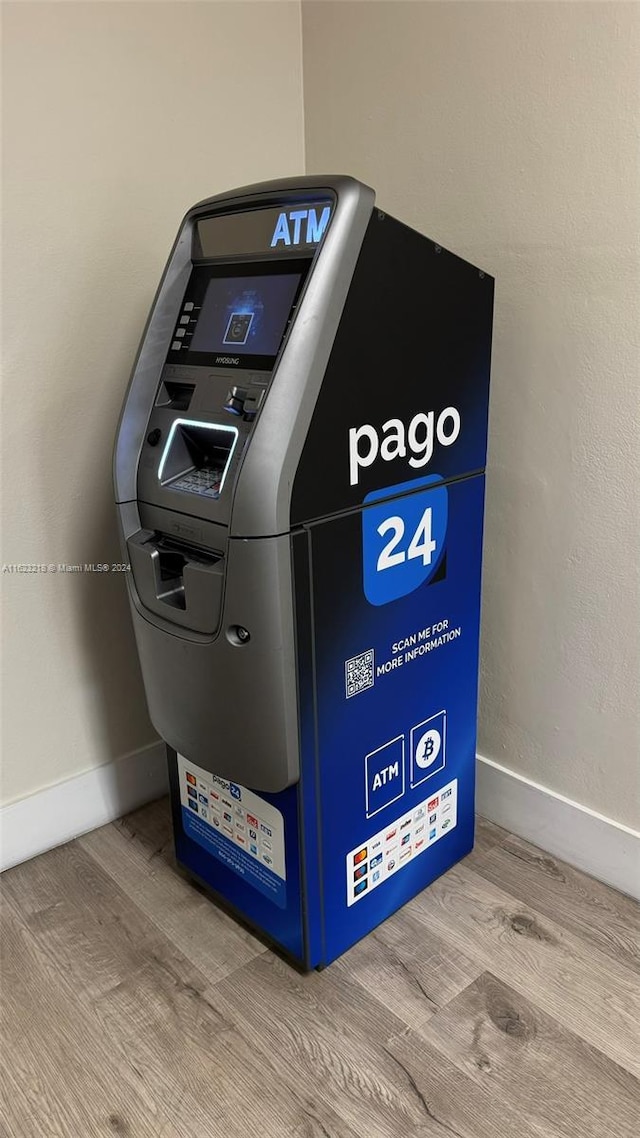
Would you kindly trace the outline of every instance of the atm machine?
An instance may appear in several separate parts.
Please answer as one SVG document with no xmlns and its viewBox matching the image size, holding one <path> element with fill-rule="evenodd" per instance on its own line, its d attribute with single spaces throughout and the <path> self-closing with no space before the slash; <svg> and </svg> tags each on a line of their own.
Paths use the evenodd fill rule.
<svg viewBox="0 0 640 1138">
<path fill-rule="evenodd" d="M 314 176 L 257 184 L 195 204 L 183 220 L 152 306 L 125 399 L 115 446 L 114 480 L 132 618 L 151 720 L 167 746 L 177 861 L 191 878 L 305 969 L 327 965 L 471 850 L 474 836 L 474 792 L 483 506 L 494 280 L 489 275 L 379 209 L 372 189 L 347 176 Z"/>
</svg>

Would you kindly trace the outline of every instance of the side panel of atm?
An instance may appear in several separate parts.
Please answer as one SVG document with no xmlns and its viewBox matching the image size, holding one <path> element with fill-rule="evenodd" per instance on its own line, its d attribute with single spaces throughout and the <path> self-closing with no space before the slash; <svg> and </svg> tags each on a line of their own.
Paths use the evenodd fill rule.
<svg viewBox="0 0 640 1138">
<path fill-rule="evenodd" d="M 328 963 L 472 849 L 473 833 L 482 535 L 493 298 L 493 280 L 485 273 L 390 217 L 374 212 L 360 253 L 294 483 L 291 520 L 306 527 L 310 549 L 314 750 L 322 931 L 312 963 Z M 308 703 L 300 702 L 301 717 L 312 715 Z M 310 743 L 300 758 L 305 770 Z"/>
<path fill-rule="evenodd" d="M 311 527 L 318 789 L 317 804 L 321 817 L 319 842 L 324 902 L 323 963 L 333 960 L 472 849 L 473 841 L 481 560 L 484 475 L 478 475 L 449 484 L 419 479 L 412 493 L 366 505 L 360 510 Z M 389 536 L 378 531 L 389 518 L 405 522 L 397 554 L 414 545 L 416 556 L 386 567 L 380 559 Z"/>
</svg>

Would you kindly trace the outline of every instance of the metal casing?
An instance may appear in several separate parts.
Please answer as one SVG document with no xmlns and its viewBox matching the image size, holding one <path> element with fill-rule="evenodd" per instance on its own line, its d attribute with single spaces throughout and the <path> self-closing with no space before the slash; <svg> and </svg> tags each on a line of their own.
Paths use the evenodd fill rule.
<svg viewBox="0 0 640 1138">
<path fill-rule="evenodd" d="M 208 199 L 190 209 L 183 220 L 149 316 L 126 395 L 114 452 L 114 485 L 124 552 L 139 567 L 128 576 L 129 598 L 149 709 L 153 725 L 171 746 L 209 770 L 264 790 L 279 791 L 300 777 L 293 590 L 289 541 L 292 487 L 353 273 L 374 205 L 374 191 L 348 177 L 319 176 L 258 184 Z M 334 202 L 331 221 L 316 252 L 293 321 L 273 371 L 266 399 L 253 429 L 243 431 L 225 492 L 216 503 L 145 490 L 158 458 L 145 445 L 165 364 L 176 320 L 192 268 L 195 225 L 203 218 L 275 205 L 284 208 L 312 194 L 328 194 Z M 221 598 L 216 630 L 210 631 L 211 613 L 189 620 L 189 598 L 179 614 L 146 591 L 159 577 L 153 566 L 155 534 L 184 545 L 187 568 L 192 546 L 216 559 L 211 578 Z M 239 643 L 232 630 L 240 626 L 249 630 L 247 643 Z M 202 583 L 202 566 L 194 565 L 189 579 Z M 143 574 L 145 552 L 149 571 Z"/>
</svg>

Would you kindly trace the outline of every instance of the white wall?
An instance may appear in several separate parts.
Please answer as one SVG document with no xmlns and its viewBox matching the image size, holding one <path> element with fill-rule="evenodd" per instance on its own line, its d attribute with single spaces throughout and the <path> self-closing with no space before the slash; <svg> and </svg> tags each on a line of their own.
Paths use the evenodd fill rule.
<svg viewBox="0 0 640 1138">
<path fill-rule="evenodd" d="M 638 112 L 639 8 L 617 3 L 368 3 L 303 4 L 307 170 L 349 171 L 376 187 L 382 206 L 497 275 L 497 285 L 485 572 L 480 749 L 521 776 L 628 825 L 638 825 L 638 494 L 640 451 L 637 444 L 639 161 L 632 130 Z M 150 3 L 8 3 L 4 5 L 5 158 L 4 171 L 4 563 L 110 563 L 119 557 L 111 496 L 110 449 L 122 396 L 147 310 L 180 217 L 193 201 L 224 188 L 304 169 L 299 3 Z M 37 849 L 28 826 L 42 834 L 41 847 L 114 814 L 126 780 L 141 785 L 150 767 L 143 755 L 122 765 L 109 762 L 152 743 L 122 582 L 117 575 L 3 574 L 4 597 L 3 802 L 9 803 L 10 855 L 15 861 Z M 68 778 L 72 793 L 41 793 L 36 815 L 26 797 Z M 64 836 L 54 815 L 70 818 Z"/>
<path fill-rule="evenodd" d="M 4 348 L 4 563 L 111 563 L 119 560 L 111 485 L 111 449 L 123 394 L 152 296 L 183 212 L 195 201 L 226 188 L 304 170 L 299 3 L 207 3 L 4 3 Z M 4 573 L 3 802 L 10 802 L 145 746 L 155 739 L 146 712 L 123 584 L 118 574 Z"/>
<path fill-rule="evenodd" d="M 640 828 L 638 694 L 639 542 L 638 349 L 640 160 L 637 145 L 640 61 L 640 7 L 622 3 L 303 3 L 303 29 L 307 171 L 348 171 L 377 188 L 379 205 L 497 276 L 485 554 L 480 734 L 480 751 L 519 774 L 621 823 Z"/>
</svg>

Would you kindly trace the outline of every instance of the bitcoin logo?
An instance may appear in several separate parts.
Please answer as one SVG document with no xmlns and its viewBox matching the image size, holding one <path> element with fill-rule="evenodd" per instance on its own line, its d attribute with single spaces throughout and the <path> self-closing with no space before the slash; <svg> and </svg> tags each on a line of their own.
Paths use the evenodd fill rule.
<svg viewBox="0 0 640 1138">
<path fill-rule="evenodd" d="M 417 766 L 422 769 L 425 769 L 432 765 L 438 757 L 441 749 L 442 741 L 440 733 L 435 729 L 431 729 L 424 733 L 419 739 L 416 745 L 414 758 Z"/>
</svg>

